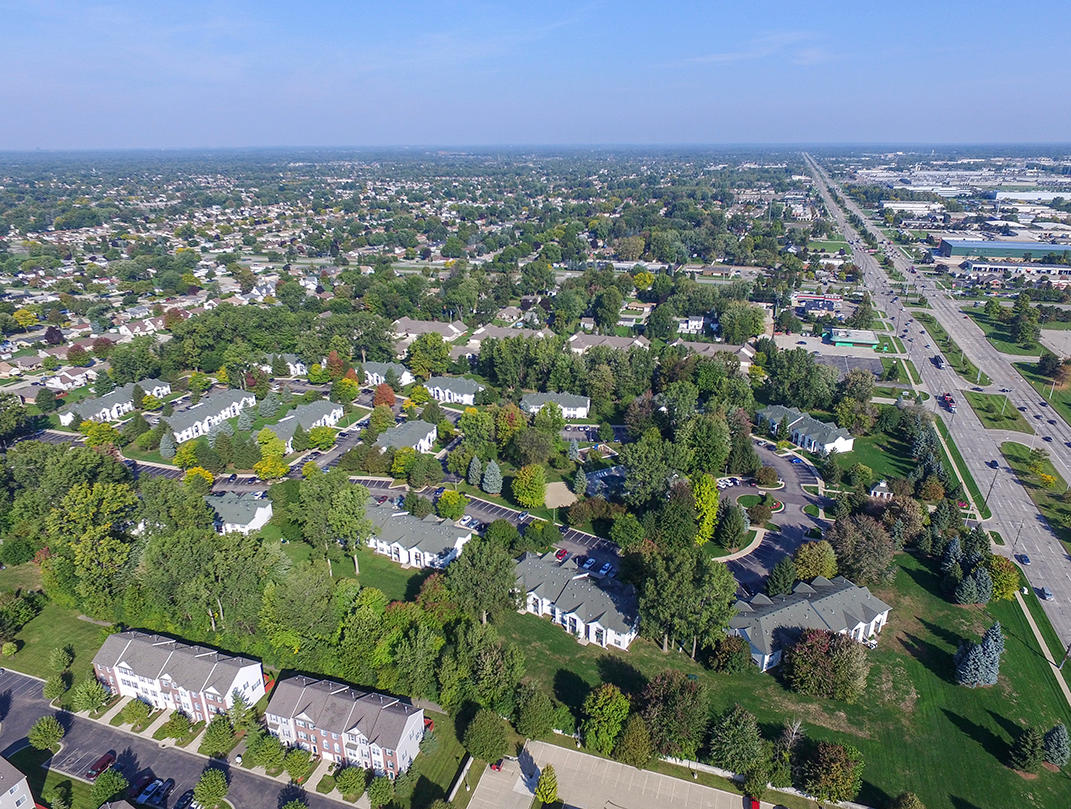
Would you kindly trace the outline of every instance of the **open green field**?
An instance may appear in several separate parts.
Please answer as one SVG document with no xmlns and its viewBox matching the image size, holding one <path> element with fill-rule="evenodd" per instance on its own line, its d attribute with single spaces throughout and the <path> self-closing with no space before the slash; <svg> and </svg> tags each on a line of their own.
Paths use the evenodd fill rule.
<svg viewBox="0 0 1071 809">
<path fill-rule="evenodd" d="M 849 252 L 850 248 L 847 242 L 842 241 L 824 240 L 819 241 L 813 241 L 808 243 L 808 250 L 826 252 L 835 254 L 842 250 Z"/>
<path fill-rule="evenodd" d="M 13 656 L 3 658 L 3 665 L 16 671 L 47 678 L 51 672 L 48 663 L 48 656 L 53 649 L 69 645 L 74 651 L 74 661 L 71 669 L 76 682 L 89 676 L 92 671 L 92 660 L 103 640 L 104 627 L 78 618 L 74 612 L 49 602 L 45 604 L 42 612 L 29 622 L 15 637 L 21 649 Z"/>
<path fill-rule="evenodd" d="M 836 459 L 837 465 L 846 470 L 856 463 L 862 463 L 873 470 L 876 479 L 885 479 L 893 477 L 907 477 L 916 466 L 910 455 L 911 447 L 901 436 L 888 434 L 876 430 L 869 434 L 855 437 L 853 451 L 837 454 Z"/>
<path fill-rule="evenodd" d="M 525 643 L 528 674 L 552 689 L 557 699 L 573 707 L 580 705 L 590 688 L 603 681 L 615 682 L 628 693 L 637 693 L 648 678 L 669 667 L 695 675 L 707 688 L 713 712 L 739 703 L 759 717 L 760 726 L 771 736 L 782 722 L 796 716 L 804 720 L 809 737 L 849 743 L 860 749 L 866 762 L 860 803 L 881 807 L 902 790 L 916 791 L 929 809 L 986 809 L 1007 806 L 1062 806 L 1069 786 L 1065 775 L 1043 771 L 1035 780 L 1025 780 L 1003 765 L 1010 741 L 1027 721 L 1047 728 L 1058 722 L 1071 722 L 1071 715 L 1016 603 L 1003 601 L 985 608 L 953 606 L 941 598 L 939 577 L 915 557 L 901 553 L 894 582 L 876 593 L 894 607 L 889 622 L 874 653 L 867 698 L 855 706 L 803 697 L 787 691 L 774 676 L 753 671 L 732 676 L 712 673 L 678 652 L 665 655 L 653 643 L 640 638 L 625 653 L 580 646 L 558 626 L 532 615 L 509 614 L 502 622 L 503 631 Z M 994 689 L 965 689 L 952 683 L 952 657 L 962 637 L 976 638 L 995 620 L 1000 620 L 1006 635 L 1006 651 L 1000 684 Z"/>
<path fill-rule="evenodd" d="M 930 336 L 944 354 L 946 358 L 959 375 L 971 384 L 986 385 L 991 384 L 992 380 L 984 373 L 979 374 L 979 369 L 965 356 L 959 347 L 932 315 L 927 313 L 917 312 L 914 317 L 923 324 Z"/>
<path fill-rule="evenodd" d="M 1037 356 L 1042 351 L 1042 346 L 1038 343 L 1033 343 L 1027 347 L 1015 342 L 1011 324 L 1003 322 L 986 314 L 983 308 L 965 310 L 971 318 L 983 331 L 988 341 L 999 351 L 1006 354 L 1022 356 Z"/>
<path fill-rule="evenodd" d="M 1059 388 L 1053 389 L 1052 384 L 1053 380 L 1038 373 L 1034 363 L 1018 362 L 1013 366 L 1032 386 L 1042 399 L 1049 401 L 1051 405 L 1065 421 L 1071 423 L 1071 388 Z M 1050 398 L 1050 389 L 1052 393 Z"/>
<path fill-rule="evenodd" d="M 1025 489 L 1056 535 L 1064 544 L 1066 549 L 1071 552 L 1071 503 L 1062 497 L 1068 486 L 1049 460 L 1045 460 L 1041 465 L 1043 474 L 1052 475 L 1054 482 L 1051 488 L 1045 487 L 1040 478 L 1030 471 L 1029 447 L 1013 442 L 1001 443 L 1001 451 L 1008 463 L 1015 472 Z"/>
<path fill-rule="evenodd" d="M 964 396 L 985 428 L 990 429 L 1012 430 L 1029 434 L 1033 434 L 1034 430 L 1015 406 L 1011 404 L 1006 395 L 964 391 Z"/>
</svg>

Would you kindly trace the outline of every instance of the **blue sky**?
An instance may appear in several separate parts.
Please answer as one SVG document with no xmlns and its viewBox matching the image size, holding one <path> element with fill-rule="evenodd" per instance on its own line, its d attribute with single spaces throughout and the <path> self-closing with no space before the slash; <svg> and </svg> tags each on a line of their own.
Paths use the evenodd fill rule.
<svg viewBox="0 0 1071 809">
<path fill-rule="evenodd" d="M 1026 10 L 1005 2 L 780 2 L 713 0 L 682 2 L 539 2 L 367 2 L 336 0 L 219 2 L 144 0 L 0 0 L 0 149 L 313 145 L 896 142 L 1046 142 L 1071 140 L 1070 67 L 1067 33 L 1071 15 L 1065 1 L 1035 0 Z"/>
</svg>

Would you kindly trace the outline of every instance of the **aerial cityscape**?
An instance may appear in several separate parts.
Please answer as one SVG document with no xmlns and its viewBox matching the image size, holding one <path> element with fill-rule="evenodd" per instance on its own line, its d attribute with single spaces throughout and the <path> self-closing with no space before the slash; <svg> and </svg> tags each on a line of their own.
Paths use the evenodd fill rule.
<svg viewBox="0 0 1071 809">
<path fill-rule="evenodd" d="M 637 4 L 521 8 L 415 3 L 363 11 L 331 5 L 41 3 L 7 9 L 0 129 L 0 809 L 558 809 L 990 809 L 1071 807 L 1071 111 L 1050 90 L 1069 74 L 1058 28 L 1031 33 L 1030 68 L 960 67 L 978 36 L 1016 38 L 1024 22 L 995 10 L 913 4 L 889 21 L 830 8 L 651 9 Z M 955 20 L 965 37 L 950 45 L 939 32 Z M 897 85 L 874 97 L 875 69 Z M 917 102 L 944 75 L 943 98 Z"/>
</svg>

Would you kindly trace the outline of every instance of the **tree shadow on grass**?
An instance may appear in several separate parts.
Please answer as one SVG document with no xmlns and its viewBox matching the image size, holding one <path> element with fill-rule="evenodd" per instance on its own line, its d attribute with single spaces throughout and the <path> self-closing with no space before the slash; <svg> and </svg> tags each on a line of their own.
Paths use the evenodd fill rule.
<svg viewBox="0 0 1071 809">
<path fill-rule="evenodd" d="M 405 601 L 410 602 L 415 601 L 420 592 L 420 590 L 427 578 L 435 572 L 434 569 L 428 568 L 409 577 L 406 583 L 406 588 Z"/>
<path fill-rule="evenodd" d="M 424 775 L 420 775 L 418 778 L 411 794 L 410 803 L 413 809 L 427 809 L 434 801 L 442 799 L 445 800 L 446 796 L 442 786 L 432 781 Z"/>
<path fill-rule="evenodd" d="M 960 635 L 952 631 L 947 628 L 926 620 L 920 617 L 920 623 L 930 632 L 936 637 L 944 641 L 954 648 L 958 648 L 963 639 Z"/>
<path fill-rule="evenodd" d="M 555 673 L 553 686 L 555 698 L 560 702 L 567 706 L 578 716 L 583 702 L 591 689 L 587 682 L 583 680 L 580 676 L 569 670 L 562 668 Z"/>
<path fill-rule="evenodd" d="M 966 799 L 956 796 L 949 796 L 951 802 L 954 809 L 982 809 L 978 805 Z"/>
<path fill-rule="evenodd" d="M 466 701 L 461 707 L 454 719 L 455 727 L 455 734 L 458 739 L 462 739 L 465 731 L 473 719 L 480 708 L 479 704 L 472 701 Z"/>
<path fill-rule="evenodd" d="M 626 694 L 633 696 L 640 695 L 648 680 L 638 669 L 618 656 L 610 654 L 604 654 L 595 662 L 602 682 L 612 683 L 617 686 Z"/>
<path fill-rule="evenodd" d="M 900 642 L 906 652 L 926 667 L 932 673 L 946 682 L 954 683 L 952 660 L 952 655 L 933 644 L 909 633 L 905 633 Z"/>
<path fill-rule="evenodd" d="M 993 719 L 1008 735 L 1013 742 L 1020 734 L 1022 729 L 1017 723 L 1010 719 L 997 713 L 990 709 L 987 709 L 987 712 Z"/>
<path fill-rule="evenodd" d="M 889 805 L 893 797 L 873 783 L 864 779 L 861 786 L 859 794 L 856 799 L 858 802 L 871 807 L 884 807 Z"/>
<path fill-rule="evenodd" d="M 991 730 L 969 719 L 946 708 L 941 708 L 942 711 L 950 721 L 968 737 L 981 745 L 995 759 L 994 766 L 998 766 L 1006 759 L 1009 748 L 1008 744 L 1001 739 Z"/>
<path fill-rule="evenodd" d="M 923 566 L 918 568 L 908 568 L 907 573 L 918 585 L 932 595 L 943 600 L 944 596 L 941 590 L 941 578 L 927 567 Z"/>
</svg>

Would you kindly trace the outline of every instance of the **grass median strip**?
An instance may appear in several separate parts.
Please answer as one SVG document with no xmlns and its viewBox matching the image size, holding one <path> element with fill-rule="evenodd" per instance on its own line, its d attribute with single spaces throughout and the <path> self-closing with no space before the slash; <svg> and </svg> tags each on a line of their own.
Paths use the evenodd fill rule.
<svg viewBox="0 0 1071 809">
<path fill-rule="evenodd" d="M 965 391 L 964 396 L 985 428 L 1017 431 L 1029 434 L 1034 434 L 1034 430 L 1019 411 L 1010 402 L 1007 396 L 1002 394 L 982 393 Z"/>
<path fill-rule="evenodd" d="M 1068 485 L 1058 473 L 1044 451 L 1032 458 L 1030 448 L 1014 442 L 1004 442 L 1000 447 L 1002 454 L 1053 531 L 1068 551 L 1071 551 L 1071 501 L 1064 498 Z"/>
<path fill-rule="evenodd" d="M 982 308 L 965 310 L 974 322 L 981 328 L 990 344 L 998 351 L 1005 354 L 1023 356 L 1035 356 L 1041 353 L 1042 347 L 1039 343 L 1033 342 L 1026 347 L 1015 340 L 1013 332 L 1013 325 L 987 315 Z"/>
<path fill-rule="evenodd" d="M 991 384 L 992 380 L 970 361 L 944 328 L 940 325 L 931 313 L 915 313 L 916 319 L 925 327 L 929 335 L 941 350 L 945 357 L 961 377 L 972 384 L 987 385 Z"/>
</svg>

